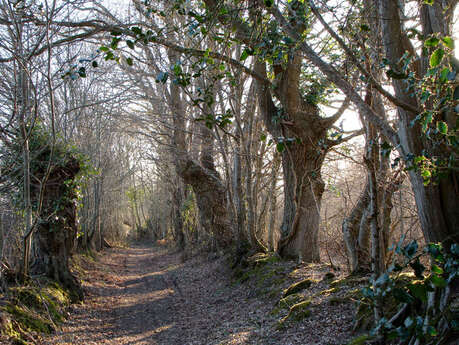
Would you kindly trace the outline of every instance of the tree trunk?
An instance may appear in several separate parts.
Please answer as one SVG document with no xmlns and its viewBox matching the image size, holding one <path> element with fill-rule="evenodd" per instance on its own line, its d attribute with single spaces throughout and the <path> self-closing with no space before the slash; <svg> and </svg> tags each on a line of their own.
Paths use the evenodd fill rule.
<svg viewBox="0 0 459 345">
<path fill-rule="evenodd" d="M 192 187 L 195 194 L 200 215 L 201 223 L 206 230 L 214 235 L 218 243 L 221 248 L 227 248 L 233 243 L 233 230 L 227 197 L 226 188 L 214 166 L 213 157 L 213 139 L 207 128 L 202 129 L 205 125 L 200 123 L 203 139 L 201 147 L 200 163 L 192 159 L 187 149 L 185 138 L 185 123 L 186 113 L 183 106 L 180 88 L 175 83 L 171 83 L 169 90 L 168 100 L 173 116 L 174 133 L 173 134 L 174 155 L 176 155 L 175 163 L 177 172 L 184 182 Z M 178 60 L 179 54 L 171 50 L 168 52 L 170 63 L 174 63 Z"/>
<path fill-rule="evenodd" d="M 450 169 L 448 175 L 440 180 L 438 184 L 431 183 L 426 186 L 420 173 L 416 170 L 410 170 L 409 174 L 417 207 L 419 218 L 426 242 L 443 242 L 448 250 L 450 243 L 459 242 L 459 187 L 459 177 L 457 171 Z M 395 64 L 399 61 L 405 52 L 406 48 L 403 43 L 404 42 L 398 4 L 397 0 L 378 0 L 383 36 L 383 42 L 388 60 Z M 440 157 L 444 157 L 444 153 L 439 148 L 435 148 L 424 138 L 419 121 L 413 127 L 411 124 L 418 114 L 409 112 L 399 107 L 398 112 L 400 120 L 399 130 L 400 140 L 406 152 L 418 156 L 422 156 L 425 149 Z M 451 14 L 452 8 L 448 9 L 447 13 L 443 13 L 442 4 L 435 2 L 433 6 L 425 4 L 421 5 L 421 19 L 424 36 L 434 33 L 439 33 L 443 36 L 450 35 L 452 15 Z M 406 89 L 406 85 L 401 81 L 394 79 L 392 83 L 397 97 L 407 103 L 418 107 L 417 100 Z M 427 57 L 423 56 L 422 70 L 417 71 L 420 76 L 424 75 L 428 67 Z"/>
<path fill-rule="evenodd" d="M 173 189 L 172 193 L 174 214 L 173 220 L 174 228 L 174 239 L 179 250 L 184 250 L 186 245 L 185 240 L 183 218 L 182 214 L 183 200 L 184 198 L 183 183 L 178 175 L 176 174 L 175 183 L 172 187 Z"/>
<path fill-rule="evenodd" d="M 284 215 L 281 227 L 282 238 L 279 244 L 279 252 L 281 256 L 293 258 L 298 258 L 306 262 L 319 262 L 320 258 L 318 240 L 321 201 L 324 190 L 324 183 L 321 177 L 321 168 L 325 154 L 318 152 L 306 144 L 300 143 L 296 143 L 289 148 L 282 154 L 283 160 L 282 162 L 284 174 Z"/>
<path fill-rule="evenodd" d="M 271 170 L 271 174 L 270 197 L 269 218 L 268 233 L 268 251 L 274 251 L 277 247 L 274 242 L 275 223 L 276 219 L 277 209 L 276 211 L 277 201 L 276 186 L 280 163 L 280 158 L 279 154 L 275 153 L 273 159 Z"/>
<path fill-rule="evenodd" d="M 370 272 L 371 268 L 370 263 L 370 254 L 369 250 L 370 238 L 369 228 L 367 220 L 368 218 L 367 211 L 370 200 L 369 195 L 369 184 L 367 182 L 358 200 L 348 217 L 345 218 L 342 224 L 342 231 L 348 254 L 350 261 L 351 272 L 354 274 Z"/>
<path fill-rule="evenodd" d="M 69 259 L 75 244 L 78 230 L 77 223 L 77 211 L 75 202 L 76 196 L 64 182 L 73 179 L 80 169 L 79 163 L 72 159 L 66 163 L 65 167 L 60 166 L 56 166 L 52 168 L 45 186 L 44 185 L 43 204 L 40 216 L 40 221 L 37 225 L 37 230 L 35 236 L 36 246 L 35 259 L 31 271 L 32 274 L 43 274 L 60 283 L 70 291 L 72 299 L 76 301 L 83 299 L 83 292 L 79 282 L 70 271 L 69 266 Z M 34 188 L 33 193 L 34 198 L 38 197 L 39 188 Z M 56 209 L 56 203 L 60 206 Z"/>
</svg>

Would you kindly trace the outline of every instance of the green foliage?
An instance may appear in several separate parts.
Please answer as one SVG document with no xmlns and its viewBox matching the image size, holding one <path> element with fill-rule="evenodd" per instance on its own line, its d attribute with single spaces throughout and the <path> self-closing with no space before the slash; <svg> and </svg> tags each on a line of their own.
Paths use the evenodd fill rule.
<svg viewBox="0 0 459 345">
<path fill-rule="evenodd" d="M 284 290 L 283 295 L 285 297 L 289 296 L 289 295 L 297 293 L 301 291 L 309 288 L 312 284 L 317 282 L 312 279 L 307 278 L 291 285 L 286 289 Z"/>
<path fill-rule="evenodd" d="M 46 127 L 40 123 L 36 123 L 30 130 L 29 140 L 30 162 L 30 172 L 35 180 L 31 187 L 32 206 L 34 211 L 37 211 L 39 204 L 38 199 L 40 191 L 40 183 L 45 182 L 45 178 L 48 173 L 48 179 L 65 178 L 62 174 L 61 170 L 66 171 L 70 165 L 74 169 L 76 174 L 70 173 L 65 176 L 73 176 L 63 180 L 60 189 L 60 197 L 53 201 L 52 212 L 56 212 L 70 202 L 80 205 L 82 199 L 81 190 L 90 177 L 97 173 L 92 167 L 87 158 L 80 152 L 76 146 L 65 143 L 61 137 L 57 136 L 54 140 Z M 23 149 L 22 140 L 20 134 L 18 133 L 15 141 L 9 146 L 3 148 L 3 154 L 4 158 L 1 163 L 1 167 L 3 174 L 7 176 L 6 183 L 8 183 L 11 191 L 10 195 L 16 208 L 21 212 L 24 208 L 23 179 Z M 42 182 L 37 184 L 37 180 Z M 58 220 L 51 217 L 50 219 Z"/>
<path fill-rule="evenodd" d="M 403 238 L 392 249 L 396 256 L 388 271 L 375 280 L 371 281 L 371 285 L 362 291 L 367 303 L 374 305 L 378 300 L 383 301 L 394 300 L 401 308 L 394 313 L 394 316 L 400 310 L 404 309 L 400 316 L 393 319 L 393 315 L 385 315 L 373 330 L 372 334 L 383 333 L 387 340 L 399 340 L 403 344 L 417 339 L 421 344 L 428 343 L 437 339 L 449 332 L 458 324 L 457 315 L 451 310 L 449 305 L 445 305 L 440 300 L 448 297 L 449 289 L 456 284 L 459 276 L 459 248 L 458 244 L 453 244 L 448 253 L 440 244 L 430 243 L 423 250 L 419 250 L 417 242 L 413 241 L 403 246 Z M 412 276 L 405 274 L 406 270 L 413 272 Z M 425 262 L 430 262 L 430 268 L 425 267 Z"/>
<path fill-rule="evenodd" d="M 403 80 L 406 84 L 408 91 L 417 98 L 419 103 L 422 107 L 422 112 L 411 122 L 411 126 L 419 126 L 421 135 L 426 139 L 427 145 L 422 155 L 416 156 L 410 154 L 406 157 L 407 169 L 419 171 L 424 180 L 424 184 L 437 183 L 439 179 L 444 177 L 452 170 L 457 169 L 458 165 L 457 156 L 459 152 L 458 114 L 459 110 L 457 103 L 459 95 L 456 78 L 458 72 L 453 62 L 453 53 L 454 43 L 451 37 L 436 34 L 426 37 L 418 36 L 424 40 L 424 52 L 428 55 L 429 67 L 426 74 L 419 79 L 411 68 L 413 57 L 407 52 L 396 66 L 390 66 L 386 73 L 390 78 Z"/>
</svg>

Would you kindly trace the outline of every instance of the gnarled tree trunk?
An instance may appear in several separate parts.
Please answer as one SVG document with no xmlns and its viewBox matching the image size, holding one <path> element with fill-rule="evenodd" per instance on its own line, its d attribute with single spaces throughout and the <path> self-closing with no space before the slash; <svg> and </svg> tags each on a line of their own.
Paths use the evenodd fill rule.
<svg viewBox="0 0 459 345">
<path fill-rule="evenodd" d="M 208 233 L 212 233 L 215 237 L 218 243 L 221 248 L 227 248 L 233 243 L 233 229 L 230 214 L 226 188 L 215 168 L 213 157 L 213 138 L 211 134 L 204 124 L 201 124 L 201 134 L 203 139 L 201 146 L 200 162 L 193 159 L 187 149 L 184 124 L 185 120 L 185 110 L 183 106 L 181 94 L 179 86 L 171 82 L 168 101 L 173 115 L 174 132 L 173 137 L 176 170 L 185 183 L 191 186 L 195 194 L 202 225 Z M 178 60 L 179 54 L 171 50 L 168 53 L 170 62 L 174 63 Z"/>
<path fill-rule="evenodd" d="M 70 291 L 72 300 L 77 301 L 83 299 L 83 293 L 80 282 L 76 278 L 71 272 L 69 268 L 69 259 L 75 246 L 78 229 L 77 222 L 76 195 L 65 182 L 74 178 L 80 169 L 79 163 L 75 160 L 71 159 L 63 166 L 53 166 L 44 187 L 43 202 L 40 216 L 34 238 L 35 244 L 34 261 L 31 267 L 31 274 L 43 274 L 60 283 Z M 40 192 L 39 187 L 35 187 L 32 192 L 33 198 L 38 198 Z"/>
</svg>

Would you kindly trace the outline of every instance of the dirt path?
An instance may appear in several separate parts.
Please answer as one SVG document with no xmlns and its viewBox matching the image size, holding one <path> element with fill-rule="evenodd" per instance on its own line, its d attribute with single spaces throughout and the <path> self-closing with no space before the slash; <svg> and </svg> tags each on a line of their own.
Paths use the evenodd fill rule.
<svg viewBox="0 0 459 345">
<path fill-rule="evenodd" d="M 171 337 L 171 330 L 174 326 L 174 312 L 173 303 L 177 296 L 167 271 L 177 262 L 177 257 L 166 254 L 164 250 L 148 248 L 137 247 L 126 249 L 112 249 L 101 258 L 100 264 L 88 272 L 89 281 L 83 281 L 87 295 L 84 304 L 75 306 L 68 321 L 60 332 L 51 339 L 49 344 L 162 344 L 173 343 L 165 340 Z"/>
<path fill-rule="evenodd" d="M 70 316 L 60 332 L 49 339 L 45 340 L 44 344 L 75 345 L 105 344 L 116 345 L 144 345 L 149 344 L 180 345 L 283 344 L 332 344 L 330 338 L 336 338 L 336 334 L 331 334 L 325 329 L 322 335 L 316 328 L 313 332 L 307 323 L 299 325 L 287 332 L 277 330 L 273 326 L 277 319 L 269 315 L 273 305 L 259 299 L 245 286 L 232 286 L 226 278 L 229 272 L 222 272 L 225 266 L 221 261 L 194 259 L 182 264 L 178 254 L 172 254 L 161 248 L 134 247 L 126 249 L 110 249 L 87 273 L 87 280 L 83 281 L 87 296 L 84 304 L 74 306 Z"/>
</svg>

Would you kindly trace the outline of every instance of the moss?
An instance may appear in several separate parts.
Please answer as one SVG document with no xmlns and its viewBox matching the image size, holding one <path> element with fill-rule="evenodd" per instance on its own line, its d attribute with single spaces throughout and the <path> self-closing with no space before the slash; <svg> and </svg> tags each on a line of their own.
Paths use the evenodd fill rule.
<svg viewBox="0 0 459 345">
<path fill-rule="evenodd" d="M 6 336 L 11 338 L 12 339 L 20 338 L 21 337 L 20 333 L 16 330 L 10 318 L 6 316 L 6 314 L 1 315 L 2 321 L 2 328 L 1 333 Z"/>
<path fill-rule="evenodd" d="M 55 329 L 52 323 L 37 313 L 25 307 L 21 307 L 17 305 L 10 304 L 5 307 L 5 311 L 9 313 L 21 326 L 24 330 L 29 331 L 43 333 L 48 334 L 52 333 Z"/>
<path fill-rule="evenodd" d="M 33 287 L 16 287 L 9 290 L 13 294 L 12 302 L 17 305 L 22 305 L 39 313 L 47 316 L 48 312 L 53 322 L 59 323 L 64 321 L 63 315 L 60 309 L 68 305 L 69 299 L 68 294 L 56 284 L 50 284 L 41 290 Z"/>
<path fill-rule="evenodd" d="M 294 278 L 299 274 L 300 270 L 299 269 L 295 269 L 289 273 L 288 276 L 290 278 Z"/>
<path fill-rule="evenodd" d="M 368 335 L 364 334 L 365 335 L 361 335 L 351 340 L 347 345 L 364 345 L 370 342 L 370 341 L 374 338 Z"/>
<path fill-rule="evenodd" d="M 284 297 L 286 297 L 289 295 L 300 292 L 301 291 L 307 289 L 316 281 L 308 278 L 298 282 L 291 285 L 286 289 L 284 291 Z"/>
<path fill-rule="evenodd" d="M 29 287 L 16 287 L 18 288 L 13 288 L 9 291 L 15 296 L 15 299 L 20 303 L 28 306 L 32 308 L 37 309 L 41 308 L 42 305 L 42 301 L 37 289 L 36 289 Z"/>
<path fill-rule="evenodd" d="M 58 284 L 45 281 L 46 285 L 43 287 L 26 286 L 9 288 L 9 294 L 11 297 L 1 309 L 7 317 L 3 319 L 9 322 L 2 322 L 1 329 L 2 333 L 10 339 L 13 343 L 20 344 L 28 344 L 23 338 L 24 334 L 33 333 L 40 333 L 49 334 L 55 331 L 56 325 L 64 321 L 64 308 L 70 304 L 70 294 Z"/>
<path fill-rule="evenodd" d="M 292 294 L 280 299 L 277 305 L 281 308 L 289 308 L 296 304 L 297 303 L 302 299 L 302 296 L 300 294 L 296 293 L 297 294 Z"/>
<path fill-rule="evenodd" d="M 52 283 L 51 283 L 43 289 L 43 292 L 57 303 L 61 304 L 66 306 L 70 304 L 70 297 L 67 291 L 60 285 L 54 282 Z"/>
<path fill-rule="evenodd" d="M 271 254 L 273 255 L 267 255 L 263 257 L 260 257 L 256 259 L 253 261 L 252 262 L 255 265 L 263 265 L 276 263 L 280 261 L 280 257 L 277 256 L 277 255 Z M 250 260 L 248 261 L 251 262 Z"/>
<path fill-rule="evenodd" d="M 364 276 L 365 277 L 357 276 L 351 276 L 353 275 L 340 279 L 337 279 L 330 282 L 330 287 L 334 287 L 349 286 L 351 287 L 356 286 L 363 284 L 366 284 L 368 281 L 368 277 Z"/>
<path fill-rule="evenodd" d="M 280 290 L 279 286 L 283 284 L 285 280 L 285 276 L 284 269 L 275 263 L 279 260 L 273 255 L 258 254 L 249 258 L 250 262 L 249 266 L 246 268 L 238 267 L 233 271 L 233 275 L 236 279 L 233 283 L 234 285 L 243 283 L 248 281 L 253 285 L 253 289 L 257 295 L 267 295 L 272 298 L 276 297 L 280 294 Z"/>
<path fill-rule="evenodd" d="M 325 290 L 322 291 L 318 294 L 323 295 L 329 295 L 337 292 L 341 289 L 338 287 L 335 287 Z"/>
<path fill-rule="evenodd" d="M 311 299 L 307 299 L 307 300 L 297 303 L 290 307 L 288 314 L 278 322 L 278 328 L 282 328 L 285 324 L 287 321 L 291 320 L 296 321 L 300 321 L 310 316 L 311 312 L 309 308 L 309 307 L 311 303 Z"/>
</svg>

